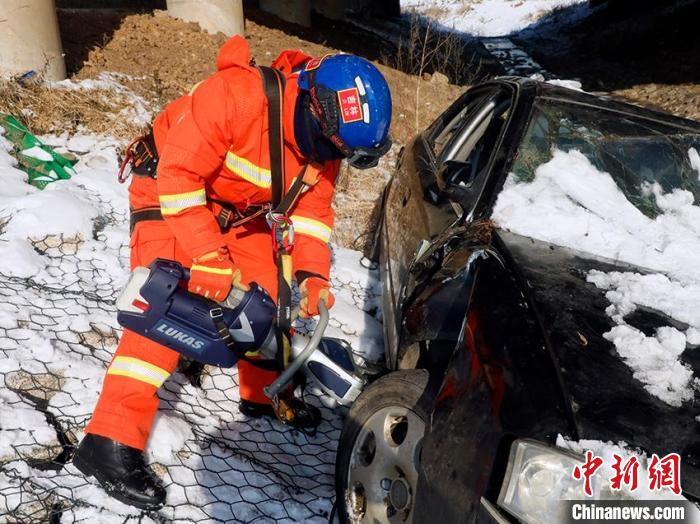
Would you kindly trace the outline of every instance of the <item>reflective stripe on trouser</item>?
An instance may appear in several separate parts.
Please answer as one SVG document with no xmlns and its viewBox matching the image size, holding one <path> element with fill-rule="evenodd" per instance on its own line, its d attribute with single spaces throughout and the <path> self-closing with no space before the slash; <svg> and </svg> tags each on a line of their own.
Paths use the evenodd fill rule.
<svg viewBox="0 0 700 524">
<path fill-rule="evenodd" d="M 149 340 L 129 330 L 125 330 L 111 364 L 106 373 L 102 391 L 91 420 L 85 432 L 100 435 L 139 449 L 144 449 L 148 440 L 154 417 L 158 408 L 159 400 L 156 394 L 157 390 L 178 365 L 179 353 Z"/>
<path fill-rule="evenodd" d="M 291 217 L 295 233 L 307 235 L 318 239 L 325 243 L 329 242 L 331 237 L 332 229 L 321 221 L 298 215 L 292 215 Z"/>
</svg>

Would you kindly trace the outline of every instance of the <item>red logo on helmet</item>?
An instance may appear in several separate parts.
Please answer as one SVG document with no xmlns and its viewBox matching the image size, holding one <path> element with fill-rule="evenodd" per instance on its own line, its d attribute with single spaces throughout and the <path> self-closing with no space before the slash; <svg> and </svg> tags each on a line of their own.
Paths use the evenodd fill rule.
<svg viewBox="0 0 700 524">
<path fill-rule="evenodd" d="M 351 88 L 338 91 L 338 96 L 342 121 L 345 123 L 349 123 L 363 120 L 362 106 L 360 102 L 360 96 L 357 88 Z"/>
<path fill-rule="evenodd" d="M 320 66 L 324 59 L 328 58 L 332 54 L 327 54 L 321 57 L 319 57 L 313 58 L 306 63 L 305 68 L 306 71 L 311 71 L 316 69 Z"/>
</svg>

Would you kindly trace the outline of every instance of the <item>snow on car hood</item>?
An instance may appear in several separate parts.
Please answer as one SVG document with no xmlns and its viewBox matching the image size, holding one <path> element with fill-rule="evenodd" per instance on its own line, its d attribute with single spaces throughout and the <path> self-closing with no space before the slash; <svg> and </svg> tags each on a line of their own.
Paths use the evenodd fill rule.
<svg viewBox="0 0 700 524">
<path fill-rule="evenodd" d="M 689 191 L 678 189 L 665 194 L 657 184 L 648 184 L 642 188 L 646 194 L 653 197 L 662 213 L 653 219 L 646 216 L 627 199 L 609 174 L 598 170 L 581 152 L 555 151 L 550 161 L 539 166 L 531 182 L 519 182 L 514 175 L 510 175 L 494 207 L 493 218 L 501 227 L 514 233 L 637 267 L 639 271 L 603 271 L 591 268 L 586 279 L 604 292 L 608 302 L 606 312 L 615 325 L 603 336 L 613 343 L 618 353 L 647 391 L 669 405 L 678 406 L 693 399 L 700 382 L 693 370 L 679 358 L 686 349 L 700 344 L 700 265 L 696 262 L 700 249 L 700 208 Z M 669 323 L 647 334 L 624 320 L 629 315 L 641 309 L 659 312 L 670 319 Z M 696 151 L 692 149 L 688 152 L 692 166 L 698 164 Z"/>
</svg>

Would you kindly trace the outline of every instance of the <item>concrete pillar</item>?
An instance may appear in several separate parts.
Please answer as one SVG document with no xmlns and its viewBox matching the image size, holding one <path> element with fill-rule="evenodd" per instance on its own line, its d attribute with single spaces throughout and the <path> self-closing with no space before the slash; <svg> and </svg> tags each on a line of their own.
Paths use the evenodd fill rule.
<svg viewBox="0 0 700 524">
<path fill-rule="evenodd" d="M 44 74 L 48 80 L 60 80 L 66 78 L 66 72 L 58 24 L 53 0 L 1 0 L 0 5 L 0 75 L 5 76 L 20 74 L 33 70 Z"/>
<path fill-rule="evenodd" d="M 260 9 L 273 14 L 286 21 L 298 24 L 303 26 L 310 27 L 311 23 L 311 0 L 260 0 L 259 5 Z"/>
<path fill-rule="evenodd" d="M 345 19 L 345 0 L 313 0 L 312 5 L 312 9 L 323 16 L 332 20 L 339 20 L 341 21 Z"/>
<path fill-rule="evenodd" d="M 244 20 L 242 0 L 167 0 L 168 15 L 190 22 L 196 22 L 206 31 L 210 33 L 216 33 L 220 32 L 230 37 L 235 34 L 244 35 Z"/>
</svg>

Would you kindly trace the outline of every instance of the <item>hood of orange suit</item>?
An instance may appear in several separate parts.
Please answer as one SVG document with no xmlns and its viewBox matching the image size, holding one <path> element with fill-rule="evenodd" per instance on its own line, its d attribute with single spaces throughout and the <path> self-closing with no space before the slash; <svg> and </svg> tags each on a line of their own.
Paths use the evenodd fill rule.
<svg viewBox="0 0 700 524">
<path fill-rule="evenodd" d="M 242 66 L 246 67 L 250 65 L 250 49 L 247 41 L 241 35 L 235 35 L 225 42 L 219 51 L 217 61 L 217 70 L 221 70 L 236 66 Z M 300 69 L 302 65 L 309 61 L 312 57 L 299 50 L 285 50 L 272 62 L 272 66 L 282 71 L 287 76 L 291 75 L 293 71 Z"/>
<path fill-rule="evenodd" d="M 236 66 L 248 66 L 250 62 L 250 50 L 247 42 L 241 35 L 235 35 L 225 42 L 219 51 L 217 61 L 217 69 L 221 70 Z"/>
</svg>

